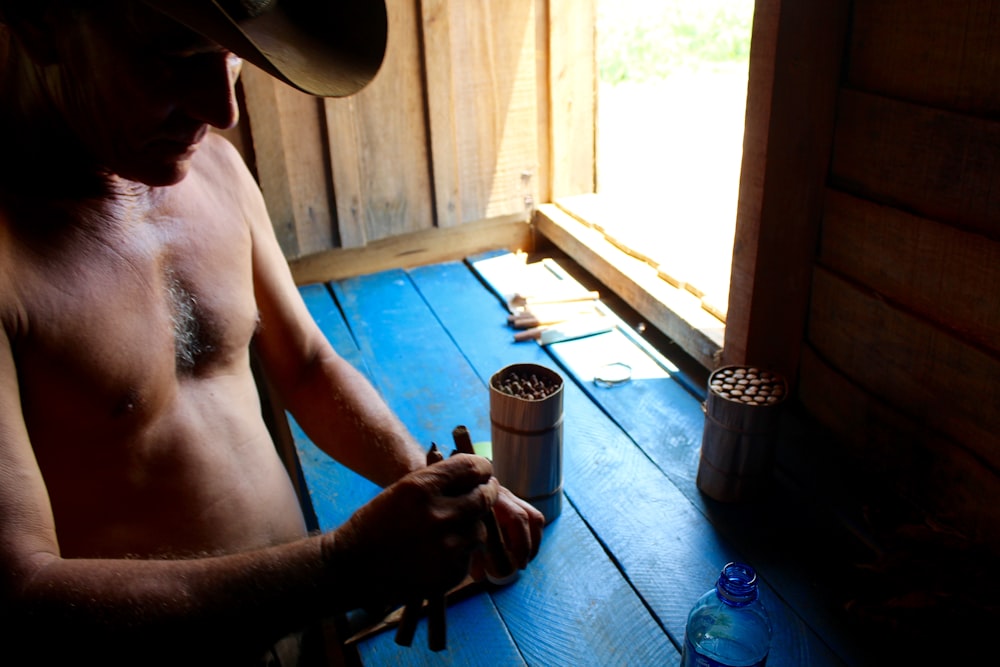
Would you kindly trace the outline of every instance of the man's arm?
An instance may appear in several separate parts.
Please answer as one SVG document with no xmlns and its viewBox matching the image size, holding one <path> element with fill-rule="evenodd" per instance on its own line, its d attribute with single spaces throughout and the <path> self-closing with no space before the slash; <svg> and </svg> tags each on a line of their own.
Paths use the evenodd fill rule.
<svg viewBox="0 0 1000 667">
<path fill-rule="evenodd" d="M 385 486 L 407 472 L 424 466 L 424 451 L 364 376 L 336 353 L 318 327 L 303 302 L 276 239 L 259 189 L 247 172 L 242 185 L 241 197 L 253 233 L 255 291 L 261 318 L 261 327 L 255 342 L 266 374 L 277 390 L 283 402 L 315 444 L 331 456 L 379 485 Z M 516 564 L 522 568 L 536 555 L 541 541 L 544 518 L 535 508 L 503 488 L 495 508 L 506 543 Z"/>
<path fill-rule="evenodd" d="M 425 452 L 367 379 L 333 349 L 307 310 L 292 279 L 288 265 L 276 241 L 259 192 L 255 188 L 246 191 L 253 236 L 254 286 L 261 326 L 253 341 L 265 374 L 277 392 L 283 406 L 290 411 L 315 444 L 332 457 L 379 485 L 388 486 L 407 473 L 425 466 Z"/>
<path fill-rule="evenodd" d="M 306 308 L 294 283 L 287 263 L 276 241 L 264 203 L 255 182 L 246 174 L 242 194 L 254 238 L 254 272 L 255 292 L 261 316 L 261 328 L 255 342 L 267 375 L 287 407 L 315 444 L 334 458 L 378 484 L 385 486 L 407 472 L 424 466 L 424 451 L 368 381 L 333 350 Z M 517 565 L 522 568 L 536 555 L 540 544 L 544 519 L 541 513 L 503 488 L 496 509 L 506 543 Z"/>
</svg>

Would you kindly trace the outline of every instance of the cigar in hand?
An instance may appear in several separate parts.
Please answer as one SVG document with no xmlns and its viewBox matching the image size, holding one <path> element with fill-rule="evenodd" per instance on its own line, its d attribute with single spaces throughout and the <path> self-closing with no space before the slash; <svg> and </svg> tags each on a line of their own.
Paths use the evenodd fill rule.
<svg viewBox="0 0 1000 667">
<path fill-rule="evenodd" d="M 443 593 L 428 600 L 428 646 L 433 651 L 440 651 L 446 649 L 446 605 L 445 594 Z M 422 601 L 417 600 L 406 604 L 395 637 L 395 643 L 404 646 L 411 646 L 422 607 Z M 438 448 L 433 442 L 425 460 L 428 466 L 443 460 L 443 455 Z"/>
<path fill-rule="evenodd" d="M 483 519 L 487 533 L 487 555 L 494 571 L 489 573 L 497 582 L 504 580 L 513 575 L 516 571 L 503 541 L 498 521 L 492 507 L 490 511 Z M 466 426 L 460 424 L 452 432 L 453 438 L 457 451 L 461 453 L 475 454 L 470 434 Z"/>
</svg>

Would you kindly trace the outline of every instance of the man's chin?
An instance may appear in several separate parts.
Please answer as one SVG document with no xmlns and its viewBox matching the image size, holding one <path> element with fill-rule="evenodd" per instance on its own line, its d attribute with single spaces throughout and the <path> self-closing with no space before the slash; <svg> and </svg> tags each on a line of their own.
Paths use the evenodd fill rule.
<svg viewBox="0 0 1000 667">
<path fill-rule="evenodd" d="M 118 175 L 133 181 L 139 182 L 151 187 L 165 187 L 178 184 L 187 176 L 191 168 L 191 158 L 153 165 L 145 165 L 133 169 L 125 170 Z"/>
</svg>

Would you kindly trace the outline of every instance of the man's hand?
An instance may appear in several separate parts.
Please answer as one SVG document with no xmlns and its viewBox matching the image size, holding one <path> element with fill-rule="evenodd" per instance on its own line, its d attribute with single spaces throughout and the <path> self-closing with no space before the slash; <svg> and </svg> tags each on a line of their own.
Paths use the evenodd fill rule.
<svg viewBox="0 0 1000 667">
<path fill-rule="evenodd" d="M 541 512 L 502 486 L 499 495 L 493 508 L 502 532 L 503 538 L 513 564 L 520 569 L 524 569 L 530 560 L 536 556 L 540 546 L 544 524 L 544 517 Z"/>
<path fill-rule="evenodd" d="M 488 460 L 478 456 L 456 455 L 436 464 L 411 473 L 387 488 L 353 515 L 344 525 L 324 537 L 324 552 L 327 562 L 337 569 L 333 576 L 360 605 L 369 606 L 427 598 L 444 593 L 468 574 L 471 555 L 482 547 L 485 539 L 484 516 L 496 502 L 500 489 Z"/>
</svg>

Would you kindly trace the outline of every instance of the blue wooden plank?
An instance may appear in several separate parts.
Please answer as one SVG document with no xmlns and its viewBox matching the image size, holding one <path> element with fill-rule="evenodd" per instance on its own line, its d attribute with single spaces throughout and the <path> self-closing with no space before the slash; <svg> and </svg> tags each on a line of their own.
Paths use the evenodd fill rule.
<svg viewBox="0 0 1000 667">
<path fill-rule="evenodd" d="M 561 518 L 548 527 L 541 555 L 517 582 L 497 593 L 506 616 L 522 621 L 510 625 L 519 648 L 531 664 L 607 664 L 608 656 L 634 655 L 636 664 L 676 664 L 676 651 L 576 515 L 573 507 L 566 507 Z M 475 438 L 488 435 L 488 395 L 484 378 L 471 370 L 463 357 L 403 272 L 391 272 L 340 282 L 335 290 L 370 369 L 377 374 L 389 405 L 409 424 L 417 437 L 434 438 L 437 432 L 450 449 L 450 431 L 458 423 L 466 424 Z M 380 641 L 365 656 L 383 658 L 392 647 Z M 574 617 L 570 610 L 592 609 L 588 618 Z M 496 664 L 502 664 L 500 656 L 488 656 Z M 485 293 L 480 286 L 476 296 L 481 299 Z M 594 632 L 593 626 L 603 628 L 605 632 Z M 469 271 L 457 264 L 468 278 Z M 493 647 L 482 647 L 487 655 Z"/>
<path fill-rule="evenodd" d="M 314 284 L 300 287 L 299 291 L 308 310 L 323 333 L 336 352 L 350 363 L 363 374 L 371 378 L 357 345 L 333 297 L 329 287 L 325 284 Z"/>
<path fill-rule="evenodd" d="M 621 564 L 622 569 L 677 643 L 681 642 L 687 613 L 697 597 L 710 588 L 723 564 L 740 556 L 663 473 L 605 413 L 575 383 L 568 383 L 565 390 L 564 455 L 564 488 L 566 494 Z M 423 294 L 482 377 L 513 361 L 554 364 L 554 360 L 535 344 L 515 344 L 503 324 L 506 312 L 496 299 L 467 298 L 458 303 L 457 295 L 483 289 L 473 275 L 463 276 L 461 270 L 444 271 L 437 267 L 411 271 Z M 761 595 L 772 610 L 776 628 L 775 647 L 769 665 L 836 665 L 841 661 L 767 585 Z M 688 395 L 684 400 L 691 401 L 697 409 L 697 401 Z"/>
<path fill-rule="evenodd" d="M 415 292 L 407 275 L 401 271 L 388 272 L 340 281 L 333 285 L 335 295 L 373 381 L 388 404 L 421 443 L 437 442 L 446 452 L 452 450 L 451 431 L 456 425 L 469 422 L 470 410 L 482 388 L 481 382 L 468 368 L 426 306 Z M 397 647 L 391 631 L 358 643 L 358 651 L 366 664 L 491 664 L 489 655 L 508 664 L 522 664 L 514 644 L 488 596 L 478 596 L 448 609 L 448 632 L 452 637 L 466 637 L 465 641 L 451 641 L 447 652 L 436 654 L 427 649 L 426 642 L 415 641 L 410 648 Z M 422 621 L 417 631 L 426 636 L 426 621 Z"/>
<path fill-rule="evenodd" d="M 526 664 L 512 639 L 499 619 L 491 598 L 483 593 L 449 605 L 447 611 L 447 649 L 434 653 L 427 648 L 427 618 L 422 618 L 418 624 L 412 645 L 407 647 L 396 644 L 391 630 L 359 643 L 358 648 L 361 661 L 367 665 L 389 665 L 408 666 L 441 665 L 494 667 L 500 665 L 515 667 Z"/>
<path fill-rule="evenodd" d="M 426 446 L 435 441 L 446 453 L 453 449 L 451 432 L 455 426 L 465 423 L 474 439 L 488 427 L 488 399 L 483 382 L 469 366 L 413 286 L 407 273 L 397 270 L 343 280 L 333 284 L 335 293 L 375 383 L 387 401 L 415 437 Z"/>
<path fill-rule="evenodd" d="M 494 593 L 495 602 L 527 662 L 533 665 L 563 665 L 603 667 L 607 665 L 677 665 L 681 662 L 678 650 L 652 619 L 639 598 L 616 569 L 571 504 L 546 528 L 541 551 L 531 566 L 522 572 L 517 583 Z"/>
</svg>

